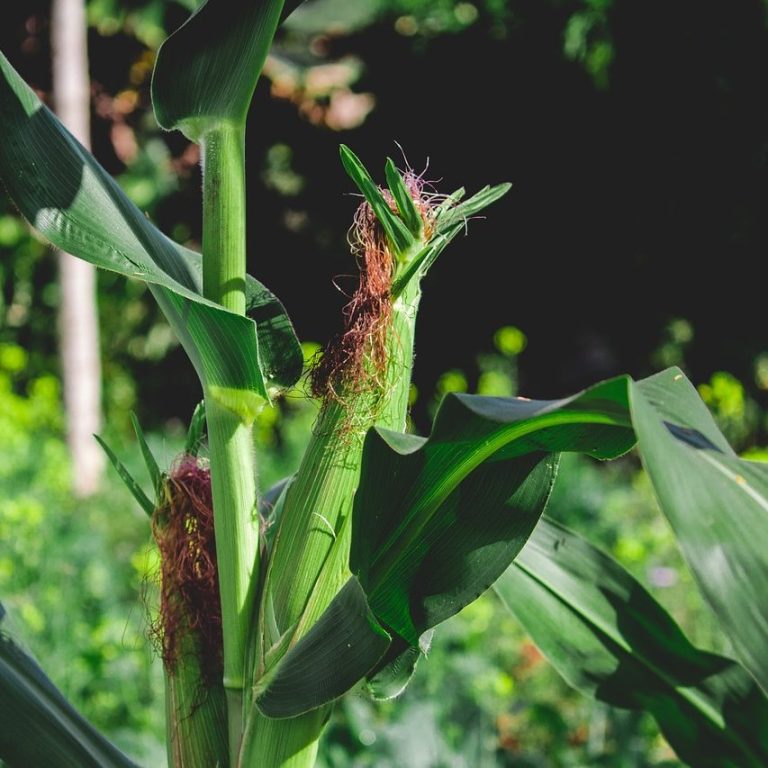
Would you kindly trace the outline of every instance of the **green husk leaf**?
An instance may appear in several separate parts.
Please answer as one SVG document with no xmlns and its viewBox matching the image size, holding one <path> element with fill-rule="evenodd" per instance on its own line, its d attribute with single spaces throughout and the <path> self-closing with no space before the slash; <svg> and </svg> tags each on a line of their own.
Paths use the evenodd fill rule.
<svg viewBox="0 0 768 768">
<path fill-rule="evenodd" d="M 148 498 L 141 487 L 112 450 L 100 436 L 94 434 L 94 437 L 102 448 L 128 490 L 145 513 L 151 518 L 154 512 L 155 506 L 153 502 Z"/>
<path fill-rule="evenodd" d="M 275 668 L 255 684 L 256 704 L 261 712 L 271 718 L 294 717 L 332 702 L 352 687 L 374 667 L 385 653 L 390 643 L 390 636 L 378 623 L 369 608 L 363 591 L 357 579 L 351 577 L 339 592 L 316 623 L 282 658 Z"/>
<path fill-rule="evenodd" d="M 203 441 L 206 429 L 205 412 L 205 403 L 202 399 L 195 408 L 191 417 L 185 444 L 185 454 L 192 456 L 197 456 Z"/>
<path fill-rule="evenodd" d="M 652 481 L 662 510 L 670 522 L 685 557 L 695 576 L 704 596 L 716 614 L 721 625 L 732 641 L 735 653 L 764 690 L 768 692 L 768 608 L 763 591 L 768 578 L 768 466 L 738 458 L 722 435 L 693 386 L 678 369 L 674 368 L 634 384 L 631 389 L 632 415 L 644 464 Z"/>
<path fill-rule="evenodd" d="M 0 176 L 15 204 L 40 233 L 58 247 L 100 267 L 147 282 L 192 361 L 205 388 L 212 386 L 246 391 L 267 399 L 269 385 L 288 386 L 301 374 L 302 352 L 280 302 L 259 283 L 249 278 L 246 286 L 248 306 L 256 321 L 235 314 L 204 299 L 201 294 L 201 256 L 170 241 L 130 202 L 117 184 L 38 99 L 0 53 Z"/>
<path fill-rule="evenodd" d="M 627 378 L 623 377 L 602 383 L 573 397 L 556 401 L 529 401 L 524 399 L 450 395 L 442 402 L 429 439 L 377 429 L 367 433 L 360 482 L 355 496 L 350 568 L 360 579 L 376 618 L 414 646 L 421 634 L 474 600 L 503 573 L 526 541 L 544 509 L 553 483 L 559 451 L 582 451 L 599 458 L 613 458 L 629 450 L 635 442 L 628 415 Z"/>
<path fill-rule="evenodd" d="M 768 702 L 746 672 L 732 660 L 694 648 L 669 615 L 630 574 L 608 556 L 571 531 L 545 517 L 514 562 L 493 587 L 558 672 L 577 690 L 614 706 L 650 711 L 680 758 L 698 768 L 755 767 L 768 764 Z"/>
<path fill-rule="evenodd" d="M 359 189 L 373 210 L 394 250 L 398 253 L 404 253 L 414 242 L 414 237 L 403 222 L 390 208 L 379 189 L 357 156 L 343 143 L 340 147 L 340 154 L 343 166 L 349 176 Z"/>
<path fill-rule="evenodd" d="M 397 205 L 401 217 L 414 238 L 420 237 L 423 229 L 423 223 L 422 218 L 414 203 L 412 197 L 394 163 L 391 158 L 387 158 L 385 166 L 385 177 L 390 191 Z"/>
<path fill-rule="evenodd" d="M 10 766 L 44 766 L 52 768 L 136 768 L 136 764 L 116 748 L 74 709 L 58 690 L 35 661 L 4 633 L 0 632 L 0 739 L 0 759 Z M 0 620 L 5 613 L 0 604 Z"/>
<path fill-rule="evenodd" d="M 438 233 L 444 233 L 458 224 L 465 225 L 468 219 L 474 216 L 506 194 L 511 188 L 511 183 L 503 183 L 492 187 L 487 186 L 467 200 L 452 207 L 445 207 L 441 209 L 437 219 L 436 229 Z"/>
</svg>

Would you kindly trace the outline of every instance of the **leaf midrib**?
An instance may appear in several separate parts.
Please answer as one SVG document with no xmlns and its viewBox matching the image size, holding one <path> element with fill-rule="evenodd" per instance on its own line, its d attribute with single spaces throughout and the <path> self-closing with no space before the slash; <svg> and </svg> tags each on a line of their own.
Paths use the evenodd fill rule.
<svg viewBox="0 0 768 768">
<path fill-rule="evenodd" d="M 438 509 L 468 475 L 487 459 L 509 443 L 547 427 L 569 424 L 601 424 L 632 429 L 629 419 L 608 415 L 603 412 L 583 410 L 568 412 L 558 411 L 534 417 L 522 423 L 517 422 L 501 429 L 476 450 L 466 453 L 466 459 L 458 461 L 445 477 L 444 481 L 433 487 L 410 512 L 386 541 L 372 562 L 370 583 L 380 585 L 390 574 L 397 564 L 400 553 L 411 546 L 421 535 Z"/>
</svg>

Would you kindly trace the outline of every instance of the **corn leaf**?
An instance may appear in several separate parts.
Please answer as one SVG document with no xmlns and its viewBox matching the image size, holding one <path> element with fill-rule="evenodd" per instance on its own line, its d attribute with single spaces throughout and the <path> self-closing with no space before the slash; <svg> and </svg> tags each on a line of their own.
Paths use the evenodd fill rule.
<svg viewBox="0 0 768 768">
<path fill-rule="evenodd" d="M 123 754 L 105 738 L 73 708 L 48 678 L 36 662 L 5 634 L 0 631 L 0 760 L 11 766 L 45 766 L 49 768 L 135 768 L 136 764 Z M 5 613 L 0 604 L 0 620 Z"/>
<path fill-rule="evenodd" d="M 390 636 L 378 623 L 368 607 L 365 595 L 357 580 L 352 576 L 338 593 L 321 617 L 312 627 L 283 657 L 271 672 L 256 684 L 256 703 L 262 713 L 272 718 L 294 717 L 331 702 L 345 693 L 371 670 L 383 656 L 390 643 Z"/>
<path fill-rule="evenodd" d="M 153 489 L 157 499 L 161 492 L 163 482 L 162 475 L 156 460 L 147 442 L 142 428 L 135 412 L 131 411 L 130 416 L 133 428 L 139 444 L 143 459 L 152 483 Z"/>
<path fill-rule="evenodd" d="M 205 388 L 247 419 L 268 396 L 269 386 L 288 386 L 300 376 L 302 361 L 301 351 L 281 303 L 256 280 L 247 280 L 247 306 L 253 319 L 239 316 L 205 300 L 201 294 L 201 256 L 168 240 L 128 199 L 116 183 L 37 98 L 0 53 L 0 177 L 18 208 L 40 233 L 58 247 L 100 267 L 147 282 L 192 361 Z"/>
<path fill-rule="evenodd" d="M 734 652 L 764 690 L 768 691 L 768 606 L 764 591 L 768 578 L 768 465 L 739 459 L 720 432 L 694 388 L 678 369 L 672 369 L 632 385 L 631 406 L 642 458 L 654 486 L 661 507 L 671 524 L 685 557 L 695 576 L 706 599 L 717 615 L 721 626 L 733 642 Z"/>
<path fill-rule="evenodd" d="M 94 437 L 105 453 L 109 460 L 128 490 L 145 513 L 151 518 L 154 514 L 155 504 L 149 498 L 139 484 L 105 441 L 98 435 L 94 435 Z"/>
<path fill-rule="evenodd" d="M 693 647 L 665 610 L 619 564 L 580 537 L 551 520 L 543 519 L 511 567 L 497 580 L 494 589 L 559 673 L 578 690 L 617 707 L 649 710 L 678 755 L 689 764 L 703 768 L 730 766 L 757 768 L 768 764 L 768 702 L 750 676 L 734 661 Z"/>
<path fill-rule="evenodd" d="M 456 613 L 482 593 L 503 573 L 523 546 L 542 513 L 552 487 L 559 451 L 581 451 L 600 458 L 612 458 L 625 452 L 635 443 L 628 412 L 626 377 L 606 382 L 565 400 L 549 401 L 450 395 L 443 400 L 429 439 L 379 429 L 370 431 L 365 442 L 360 484 L 355 496 L 350 568 L 359 577 L 375 616 L 414 647 L 423 632 Z"/>
<path fill-rule="evenodd" d="M 284 9 L 283 0 L 252 0 L 244 3 L 237 0 L 207 0 L 163 43 L 158 52 L 152 83 L 152 99 L 158 124 L 167 129 L 177 128 L 196 141 L 205 132 L 224 122 L 244 124 L 256 84 Z M 284 11 L 289 12 L 299 4 L 290 2 Z"/>
<path fill-rule="evenodd" d="M 378 666 L 366 675 L 366 690 L 374 700 L 390 700 L 402 694 L 412 678 L 422 656 L 427 656 L 431 645 L 434 629 L 430 629 L 420 637 L 418 647 L 411 646 L 399 638 L 395 638 Z"/>
</svg>

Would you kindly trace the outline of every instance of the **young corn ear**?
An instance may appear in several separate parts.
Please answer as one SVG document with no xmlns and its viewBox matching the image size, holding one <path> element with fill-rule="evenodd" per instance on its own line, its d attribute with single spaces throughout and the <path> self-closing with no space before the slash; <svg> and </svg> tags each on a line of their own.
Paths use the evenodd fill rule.
<svg viewBox="0 0 768 768">
<path fill-rule="evenodd" d="M 211 493 L 210 470 L 203 461 L 187 454 L 178 461 L 164 480 L 161 499 L 152 516 L 152 529 L 161 557 L 161 602 L 159 616 L 152 631 L 162 656 L 165 671 L 167 747 L 170 765 L 200 768 L 228 764 L 228 739 L 226 698 L 222 682 L 222 630 Z"/>
<path fill-rule="evenodd" d="M 253 682 L 258 696 L 285 653 L 305 636 L 348 580 L 352 501 L 358 482 L 365 434 L 374 425 L 405 432 L 413 358 L 415 323 L 421 295 L 420 279 L 445 245 L 465 224 L 445 232 L 440 230 L 438 216 L 445 207 L 444 198 L 427 193 L 421 180 L 413 173 L 400 174 L 389 159 L 385 171 L 389 189 L 379 189 L 356 156 L 346 146 L 341 148 L 342 163 L 365 197 L 356 214 L 350 239 L 360 270 L 359 285 L 344 311 L 344 331 L 330 343 L 311 376 L 312 391 L 322 402 L 322 409 L 300 468 L 282 498 L 279 526 L 272 545 L 260 607 L 260 631 L 253 660 Z M 271 720 L 252 709 L 244 740 L 242 758 L 246 765 L 282 732 L 305 732 L 306 739 L 317 738 L 329 711 L 326 706 L 286 722 Z"/>
</svg>

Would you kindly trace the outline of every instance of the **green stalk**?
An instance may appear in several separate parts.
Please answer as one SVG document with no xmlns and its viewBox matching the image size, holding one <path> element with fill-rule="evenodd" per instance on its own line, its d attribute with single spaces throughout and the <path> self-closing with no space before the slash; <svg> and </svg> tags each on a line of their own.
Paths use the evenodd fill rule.
<svg viewBox="0 0 768 768">
<path fill-rule="evenodd" d="M 240 315 L 245 314 L 246 235 L 245 186 L 245 126 L 224 123 L 205 134 L 201 139 L 203 179 L 203 291 L 205 297 Z"/>
<path fill-rule="evenodd" d="M 256 471 L 250 424 L 244 424 L 239 416 L 205 392 L 214 516 L 223 626 L 224 685 L 227 695 L 230 754 L 233 764 L 238 753 L 243 727 L 243 699 L 245 650 L 253 603 L 254 575 L 258 567 L 258 523 L 256 517 Z M 245 214 L 244 125 L 223 124 L 204 135 L 201 140 L 203 156 L 203 287 L 205 297 L 239 314 L 245 314 Z"/>
</svg>

